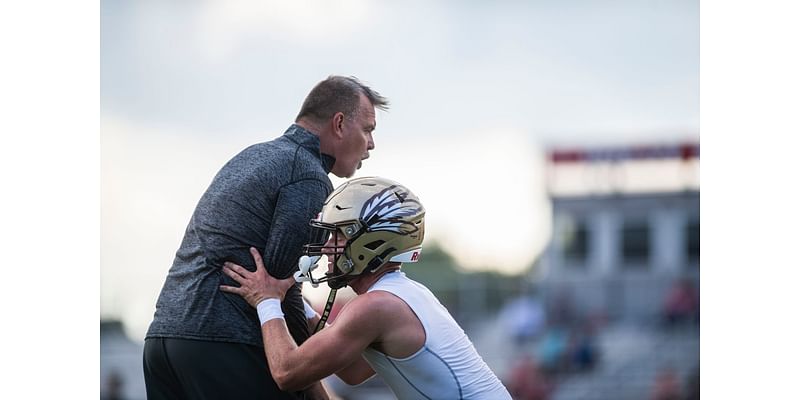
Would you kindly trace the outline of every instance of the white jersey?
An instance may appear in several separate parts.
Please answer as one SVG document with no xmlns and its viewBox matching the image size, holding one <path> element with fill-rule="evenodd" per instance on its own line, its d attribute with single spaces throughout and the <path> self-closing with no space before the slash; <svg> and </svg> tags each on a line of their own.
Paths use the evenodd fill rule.
<svg viewBox="0 0 800 400">
<path fill-rule="evenodd" d="M 446 309 L 426 287 L 406 277 L 403 272 L 387 273 L 367 291 L 381 290 L 391 293 L 403 300 L 417 316 L 425 331 L 426 340 L 422 348 L 411 356 L 400 359 L 391 357 L 371 348 L 364 349 L 363 356 L 377 373 L 388 385 L 399 399 L 485 399 L 490 400 L 511 399 L 510 394 L 480 356 L 467 336 Z"/>
</svg>

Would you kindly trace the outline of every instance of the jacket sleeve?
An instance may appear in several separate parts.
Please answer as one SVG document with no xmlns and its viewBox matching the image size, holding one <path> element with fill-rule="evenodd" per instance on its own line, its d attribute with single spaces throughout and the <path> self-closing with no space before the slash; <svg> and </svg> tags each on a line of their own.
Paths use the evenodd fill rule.
<svg viewBox="0 0 800 400">
<path fill-rule="evenodd" d="M 306 179 L 282 187 L 277 198 L 273 219 L 263 254 L 264 259 L 270 274 L 279 279 L 284 279 L 292 275 L 297 266 L 297 262 L 302 252 L 302 246 L 309 242 L 311 232 L 310 221 L 318 214 L 327 195 L 327 188 L 323 183 L 313 179 Z"/>
<path fill-rule="evenodd" d="M 280 279 L 291 277 L 296 269 L 298 260 L 302 253 L 302 246 L 309 242 L 311 230 L 309 221 L 318 214 L 329 191 L 328 186 L 316 179 L 303 179 L 282 187 L 279 192 L 276 203 L 269 235 L 262 255 L 265 261 L 265 265 L 271 275 Z M 300 284 L 296 284 L 287 293 L 283 304 L 283 308 L 287 325 L 294 339 L 300 345 L 309 335 L 307 323 L 304 315 Z"/>
</svg>

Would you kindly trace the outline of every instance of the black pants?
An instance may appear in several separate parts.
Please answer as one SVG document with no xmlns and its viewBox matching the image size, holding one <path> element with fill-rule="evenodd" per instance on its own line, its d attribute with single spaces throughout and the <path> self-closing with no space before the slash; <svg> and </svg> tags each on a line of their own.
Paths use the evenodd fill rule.
<svg viewBox="0 0 800 400">
<path fill-rule="evenodd" d="M 280 390 L 272 378 L 268 369 L 266 358 L 261 348 L 244 344 L 168 338 L 150 338 L 145 340 L 143 365 L 147 396 L 149 400 L 240 399 L 302 399 L 301 393 L 287 393 Z"/>
</svg>

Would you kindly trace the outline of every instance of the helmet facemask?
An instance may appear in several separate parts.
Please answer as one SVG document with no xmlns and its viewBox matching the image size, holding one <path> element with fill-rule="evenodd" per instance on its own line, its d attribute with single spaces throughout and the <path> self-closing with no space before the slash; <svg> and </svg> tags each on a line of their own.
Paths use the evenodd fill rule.
<svg viewBox="0 0 800 400">
<path fill-rule="evenodd" d="M 331 224 L 316 220 L 311 220 L 312 237 L 319 238 L 317 242 L 304 245 L 304 254 L 316 263 L 324 255 L 332 265 L 332 271 L 327 271 L 322 278 L 315 278 L 311 274 L 312 267 L 304 276 L 315 287 L 320 283 L 327 282 L 330 288 L 337 289 L 346 286 L 349 281 L 357 277 L 359 273 L 354 273 L 354 264 L 351 258 L 350 246 L 362 232 L 361 226 L 358 222 Z"/>
</svg>

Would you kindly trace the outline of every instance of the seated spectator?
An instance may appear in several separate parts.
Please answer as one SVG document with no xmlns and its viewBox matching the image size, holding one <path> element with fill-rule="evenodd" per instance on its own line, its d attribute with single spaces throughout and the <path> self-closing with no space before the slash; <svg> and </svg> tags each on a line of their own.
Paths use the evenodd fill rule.
<svg viewBox="0 0 800 400">
<path fill-rule="evenodd" d="M 543 307 L 538 300 L 530 296 L 524 295 L 512 300 L 505 304 L 500 313 L 500 320 L 508 329 L 516 344 L 520 345 L 537 336 L 541 331 L 545 323 L 545 312 Z"/>
<path fill-rule="evenodd" d="M 569 368 L 569 359 L 567 354 L 568 336 L 568 330 L 558 327 L 552 327 L 545 332 L 541 340 L 538 344 L 536 350 L 537 357 L 540 361 L 542 367 L 546 372 L 556 374 L 564 372 Z"/>
<path fill-rule="evenodd" d="M 105 385 L 104 389 L 101 393 L 101 400 L 123 400 L 122 391 L 124 384 L 122 377 L 118 371 L 114 370 L 107 377 L 105 381 Z"/>
<path fill-rule="evenodd" d="M 673 369 L 665 368 L 660 371 L 654 383 L 651 393 L 650 400 L 681 400 L 680 384 L 677 375 Z"/>
<path fill-rule="evenodd" d="M 568 352 L 570 358 L 571 370 L 580 371 L 586 371 L 592 369 L 595 365 L 597 361 L 599 352 L 595 342 L 593 329 L 587 321 L 579 329 L 575 330 L 571 333 L 569 348 Z"/>
<path fill-rule="evenodd" d="M 688 279 L 682 279 L 675 284 L 670 290 L 665 300 L 663 314 L 665 322 L 669 326 L 673 326 L 685 322 L 699 321 L 699 299 L 696 294 L 696 290 L 692 282 Z"/>
<path fill-rule="evenodd" d="M 506 385 L 510 393 L 515 400 L 543 400 L 548 398 L 553 388 L 551 383 L 548 380 L 540 371 L 534 359 L 529 355 L 526 354 L 517 360 L 511 370 L 509 379 Z"/>
</svg>

